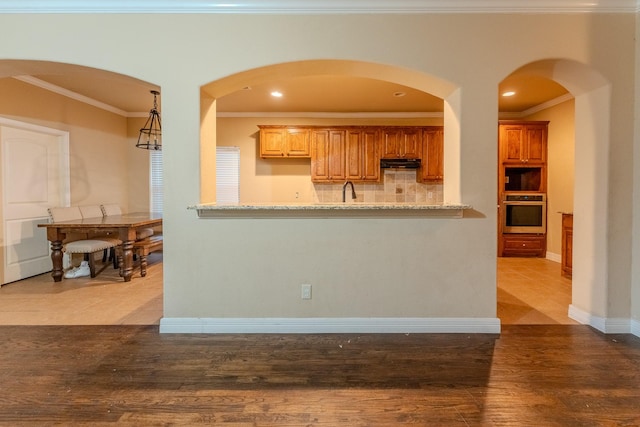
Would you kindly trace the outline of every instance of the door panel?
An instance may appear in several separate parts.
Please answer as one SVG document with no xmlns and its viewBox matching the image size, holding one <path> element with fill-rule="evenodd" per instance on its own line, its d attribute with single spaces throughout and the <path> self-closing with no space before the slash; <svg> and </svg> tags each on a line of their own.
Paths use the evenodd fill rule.
<svg viewBox="0 0 640 427">
<path fill-rule="evenodd" d="M 0 123 L 0 139 L 2 158 L 2 177 L 3 201 L 2 205 L 4 249 L 2 284 L 11 282 L 43 273 L 51 270 L 51 260 L 49 256 L 49 246 L 45 230 L 36 225 L 48 222 L 47 207 L 62 206 L 68 203 L 68 139 L 55 130 L 50 133 L 44 128 L 35 127 L 25 128 Z"/>
</svg>

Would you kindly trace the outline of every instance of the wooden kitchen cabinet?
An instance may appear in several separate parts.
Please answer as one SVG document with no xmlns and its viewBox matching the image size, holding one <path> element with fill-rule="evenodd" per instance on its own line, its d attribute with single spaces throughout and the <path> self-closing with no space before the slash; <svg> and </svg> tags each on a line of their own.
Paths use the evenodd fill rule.
<svg viewBox="0 0 640 427">
<path fill-rule="evenodd" d="M 443 132 L 443 127 L 429 127 L 424 129 L 422 139 L 423 144 L 421 160 L 422 164 L 421 168 L 418 173 L 418 178 L 420 182 L 442 183 L 444 171 L 443 160 L 444 151 Z"/>
<path fill-rule="evenodd" d="M 545 193 L 547 186 L 547 135 L 548 121 L 522 121 L 505 120 L 499 121 L 498 160 L 498 189 L 497 196 L 499 209 L 498 238 L 498 256 L 529 256 L 546 257 L 546 234 L 502 233 L 502 228 L 505 210 L 504 199 L 505 192 L 512 193 Z"/>
<path fill-rule="evenodd" d="M 568 278 L 572 278 L 572 253 L 573 231 L 573 214 L 562 213 L 562 231 L 561 254 L 561 271 L 562 275 Z"/>
<path fill-rule="evenodd" d="M 546 255 L 546 235 L 542 234 L 502 234 L 502 256 L 509 257 L 509 256 L 518 257 L 540 257 L 544 258 Z"/>
<path fill-rule="evenodd" d="M 382 128 L 382 158 L 412 158 L 417 159 L 421 158 L 422 152 L 422 128 L 418 127 L 401 127 L 397 128 Z"/>
<path fill-rule="evenodd" d="M 548 122 L 544 121 L 534 122 L 522 122 L 500 121 L 499 128 L 499 135 L 502 164 L 515 164 L 519 165 L 542 164 L 546 163 L 547 151 L 547 132 Z"/>
<path fill-rule="evenodd" d="M 443 126 L 364 126 L 258 125 L 260 132 L 260 157 L 265 158 L 311 158 L 311 182 L 335 182 L 349 180 L 356 182 L 379 182 L 382 175 L 380 165 L 380 158 L 395 158 L 422 159 L 423 166 L 417 172 L 417 182 L 443 183 Z"/>
<path fill-rule="evenodd" d="M 361 128 L 356 129 L 348 129 L 346 132 L 346 180 L 357 181 L 379 181 L 380 177 L 380 159 L 378 133 L 377 129 Z"/>
<path fill-rule="evenodd" d="M 310 131 L 311 137 L 311 178 L 312 182 L 321 182 L 344 181 L 346 178 L 346 160 L 345 156 L 346 144 L 346 130 L 320 129 L 313 129 Z"/>
<path fill-rule="evenodd" d="M 285 126 L 266 126 L 260 125 L 260 158 L 281 158 L 285 157 L 298 158 L 307 158 L 311 157 L 310 131 L 306 128 L 300 128 Z"/>
</svg>

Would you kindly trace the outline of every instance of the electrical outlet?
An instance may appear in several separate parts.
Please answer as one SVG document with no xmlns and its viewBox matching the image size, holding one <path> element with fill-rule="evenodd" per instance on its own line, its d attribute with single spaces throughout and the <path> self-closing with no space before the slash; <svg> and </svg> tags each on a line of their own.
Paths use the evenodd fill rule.
<svg viewBox="0 0 640 427">
<path fill-rule="evenodd" d="M 302 284 L 301 287 L 301 298 L 307 300 L 312 298 L 312 285 L 310 284 Z"/>
</svg>

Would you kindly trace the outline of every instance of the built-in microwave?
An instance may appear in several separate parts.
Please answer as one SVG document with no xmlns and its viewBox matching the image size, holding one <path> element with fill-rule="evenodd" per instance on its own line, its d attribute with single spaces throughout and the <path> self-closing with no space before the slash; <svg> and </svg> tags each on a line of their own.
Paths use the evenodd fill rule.
<svg viewBox="0 0 640 427">
<path fill-rule="evenodd" d="M 502 217 L 503 221 L 502 228 L 502 233 L 534 233 L 541 234 L 546 233 L 546 195 L 543 193 L 526 193 L 518 192 L 516 193 L 505 193 L 503 199 L 503 207 L 504 211 Z"/>
</svg>

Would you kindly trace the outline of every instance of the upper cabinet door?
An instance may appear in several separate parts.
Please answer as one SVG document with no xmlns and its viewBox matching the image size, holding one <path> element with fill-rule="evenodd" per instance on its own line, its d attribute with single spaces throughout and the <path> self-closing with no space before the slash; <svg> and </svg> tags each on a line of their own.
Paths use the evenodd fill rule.
<svg viewBox="0 0 640 427">
<path fill-rule="evenodd" d="M 501 124 L 499 128 L 499 140 L 500 144 L 501 160 L 503 164 L 519 164 L 523 165 L 532 164 L 540 164 L 546 162 L 547 150 L 547 122 L 541 122 L 539 123 L 527 123 Z"/>
<path fill-rule="evenodd" d="M 288 129 L 286 137 L 286 156 L 291 157 L 310 157 L 310 133 L 308 129 Z"/>
<path fill-rule="evenodd" d="M 422 149 L 422 133 L 421 129 L 411 128 L 385 128 L 382 132 L 382 158 L 420 158 Z"/>
<path fill-rule="evenodd" d="M 402 142 L 402 147 L 401 157 L 408 158 L 414 158 L 418 159 L 421 158 L 422 152 L 422 129 L 416 128 L 409 129 L 403 129 Z"/>
<path fill-rule="evenodd" d="M 542 163 L 546 161 L 547 151 L 547 125 L 527 125 L 525 128 L 526 146 L 528 150 L 526 154 L 527 163 L 537 162 L 538 163 Z"/>
<path fill-rule="evenodd" d="M 443 165 L 443 157 L 444 153 L 443 140 L 443 129 L 440 127 L 435 127 L 427 129 L 423 132 L 423 147 L 422 164 L 419 176 L 420 182 L 442 183 L 444 170 Z"/>
<path fill-rule="evenodd" d="M 345 131 L 327 130 L 312 130 L 310 134 L 311 136 L 311 178 L 313 182 L 320 182 L 341 181 L 345 179 Z"/>
<path fill-rule="evenodd" d="M 310 133 L 308 129 L 302 128 L 294 128 L 283 126 L 260 126 L 260 157 L 265 158 L 279 158 L 286 157 L 309 158 L 311 153 L 310 142 Z"/>
<path fill-rule="evenodd" d="M 262 158 L 269 157 L 284 157 L 286 145 L 286 130 L 278 128 L 266 128 L 260 130 L 260 155 Z"/>
<path fill-rule="evenodd" d="M 347 129 L 346 152 L 346 179 L 354 181 L 378 181 L 380 177 L 380 158 L 379 151 L 378 134 L 376 130 L 368 129 Z"/>
<path fill-rule="evenodd" d="M 500 127 L 500 139 L 502 155 L 502 161 L 506 163 L 509 162 L 519 163 L 523 162 L 524 141 L 523 130 L 523 126 L 519 125 L 506 125 Z"/>
</svg>

